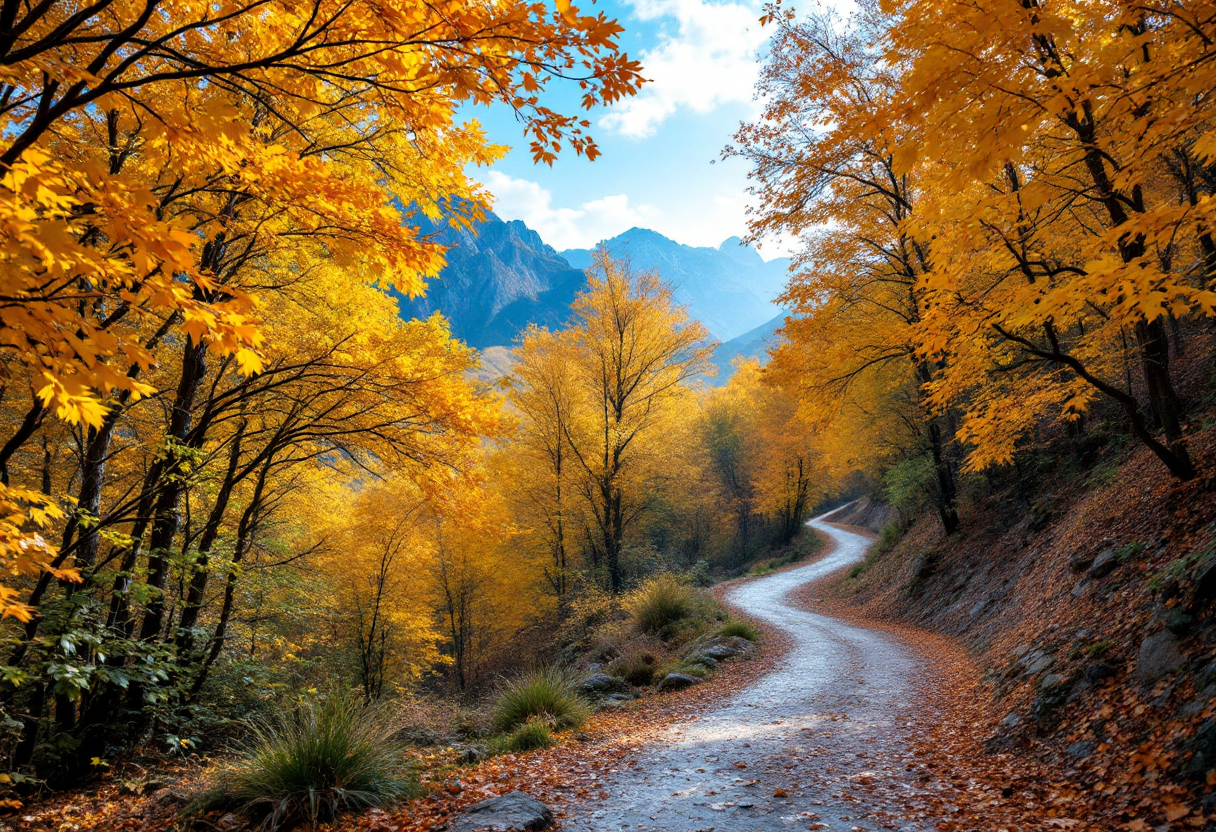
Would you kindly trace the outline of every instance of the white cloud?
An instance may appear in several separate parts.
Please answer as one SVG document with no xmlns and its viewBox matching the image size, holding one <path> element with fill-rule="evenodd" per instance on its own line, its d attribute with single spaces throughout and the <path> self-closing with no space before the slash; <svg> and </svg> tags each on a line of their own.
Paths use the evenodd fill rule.
<svg viewBox="0 0 1216 832">
<path fill-rule="evenodd" d="M 502 218 L 521 220 L 540 234 L 544 241 L 558 250 L 593 247 L 601 241 L 614 237 L 635 226 L 651 229 L 678 242 L 689 245 L 715 247 L 730 236 L 743 236 L 746 230 L 746 201 L 744 195 L 720 194 L 694 207 L 678 201 L 667 210 L 648 204 L 635 204 L 624 194 L 611 195 L 585 202 L 576 208 L 554 206 L 552 193 L 534 181 L 512 177 L 499 171 L 490 170 L 485 176 L 485 185 L 494 196 L 493 210 Z M 765 259 L 788 255 L 790 248 L 788 241 L 771 240 L 761 244 L 760 251 Z"/>
<path fill-rule="evenodd" d="M 675 20 L 675 33 L 664 32 L 655 48 L 641 53 L 644 76 L 651 81 L 640 94 L 620 103 L 599 119 L 600 126 L 634 138 L 643 138 L 653 134 L 658 125 L 682 107 L 704 114 L 725 103 L 751 102 L 759 66 L 757 53 L 769 35 L 758 23 L 759 11 L 754 7 L 743 3 L 702 0 L 630 0 L 636 16 L 643 21 Z"/>
<path fill-rule="evenodd" d="M 493 210 L 503 219 L 519 219 L 539 233 L 544 241 L 558 250 L 573 248 L 590 248 L 600 241 L 614 236 L 634 226 L 653 227 L 661 224 L 662 212 L 653 206 L 632 204 L 626 194 L 610 195 L 586 202 L 576 208 L 554 207 L 552 194 L 536 182 L 512 177 L 498 171 L 489 171 L 485 176 L 485 185 L 494 196 Z"/>
</svg>

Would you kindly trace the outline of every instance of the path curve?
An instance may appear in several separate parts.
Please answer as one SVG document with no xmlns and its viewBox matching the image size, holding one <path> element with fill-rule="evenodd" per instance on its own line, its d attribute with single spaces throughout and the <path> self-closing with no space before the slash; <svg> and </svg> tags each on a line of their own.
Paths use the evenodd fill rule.
<svg viewBox="0 0 1216 832">
<path fill-rule="evenodd" d="M 919 830 L 933 828 L 901 817 L 901 808 L 916 785 L 905 768 L 911 757 L 905 741 L 911 714 L 911 681 L 920 670 L 920 659 L 891 636 L 799 608 L 790 597 L 796 589 L 864 558 L 870 539 L 824 522 L 829 512 L 807 523 L 834 539 L 834 550 L 817 562 L 746 582 L 727 593 L 728 603 L 786 633 L 793 645 L 776 669 L 714 711 L 672 726 L 631 765 L 614 770 L 602 782 L 607 799 L 572 807 L 562 827 L 568 830 L 645 830 L 649 832 L 746 832 L 787 829 L 863 830 Z"/>
</svg>

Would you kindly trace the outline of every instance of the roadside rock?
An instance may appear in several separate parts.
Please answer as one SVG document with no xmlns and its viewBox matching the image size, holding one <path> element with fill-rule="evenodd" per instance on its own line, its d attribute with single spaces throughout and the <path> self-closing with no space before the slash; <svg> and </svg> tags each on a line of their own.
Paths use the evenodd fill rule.
<svg viewBox="0 0 1216 832">
<path fill-rule="evenodd" d="M 1036 721 L 1042 728 L 1049 729 L 1055 725 L 1059 718 L 1059 711 L 1067 701 L 1072 684 L 1069 678 L 1061 674 L 1052 673 L 1043 678 L 1039 686 L 1039 691 L 1032 705 L 1032 712 Z"/>
<path fill-rule="evenodd" d="M 419 726 L 410 726 L 402 730 L 399 734 L 400 738 L 409 744 L 420 747 L 432 746 L 439 744 L 442 739 L 439 734 L 427 728 Z"/>
<path fill-rule="evenodd" d="M 1216 685 L 1216 660 L 1213 660 L 1196 674 L 1194 685 L 1196 691 L 1201 691 L 1211 686 Z"/>
<path fill-rule="evenodd" d="M 1118 673 L 1118 667 L 1108 662 L 1100 661 L 1086 668 L 1083 674 L 1083 678 L 1086 683 L 1095 684 L 1107 678 L 1114 676 Z"/>
<path fill-rule="evenodd" d="M 1014 652 L 1015 660 L 1004 674 L 1006 679 L 1012 679 L 1036 675 L 1049 669 L 1054 663 L 1054 658 L 1043 649 L 1024 646 Z"/>
<path fill-rule="evenodd" d="M 488 756 L 488 747 L 480 744 L 466 746 L 457 756 L 457 763 L 461 765 L 474 765 L 483 761 Z"/>
<path fill-rule="evenodd" d="M 684 689 L 700 683 L 701 680 L 693 676 L 677 673 L 672 673 L 665 676 L 660 682 L 657 689 L 660 693 L 676 691 Z"/>
<path fill-rule="evenodd" d="M 621 708 L 634 699 L 633 695 L 613 693 L 601 698 L 597 702 L 598 709 L 602 710 L 609 708 Z"/>
<path fill-rule="evenodd" d="M 1088 576 L 1092 579 L 1100 579 L 1105 577 L 1114 571 L 1119 565 L 1118 549 L 1114 548 L 1109 548 L 1100 553 L 1094 560 L 1088 571 Z"/>
<path fill-rule="evenodd" d="M 1081 551 L 1076 551 L 1068 558 L 1068 566 L 1071 572 L 1078 574 L 1087 570 L 1094 562 L 1095 556 Z"/>
<path fill-rule="evenodd" d="M 159 789 L 151 796 L 151 804 L 156 807 L 166 807 L 172 805 L 186 804 L 190 801 L 190 796 L 188 792 L 182 789 L 170 786 Z"/>
<path fill-rule="evenodd" d="M 1209 563 L 1201 565 L 1195 579 L 1191 602 L 1192 607 L 1199 608 L 1216 598 L 1216 558 Z"/>
<path fill-rule="evenodd" d="M 1135 674 L 1142 682 L 1150 683 L 1185 665 L 1186 658 L 1179 648 L 1177 638 L 1168 631 L 1164 630 L 1147 636 L 1140 646 Z"/>
<path fill-rule="evenodd" d="M 1061 674 L 1050 674 L 1044 677 L 1040 684 L 1040 689 L 1044 690 L 1061 686 L 1067 682 L 1067 677 Z"/>
<path fill-rule="evenodd" d="M 1184 610 L 1176 609 L 1170 609 L 1162 612 L 1159 619 L 1170 632 L 1178 636 L 1185 636 L 1194 628 L 1195 618 Z"/>
<path fill-rule="evenodd" d="M 553 822 L 553 813 L 545 804 L 519 791 L 514 791 L 507 794 L 482 801 L 471 806 L 458 818 L 452 828 L 454 832 L 532 832 L 548 828 Z"/>
<path fill-rule="evenodd" d="M 756 648 L 752 642 L 739 636 L 731 636 L 723 638 L 717 638 L 697 651 L 701 656 L 705 656 L 718 661 L 729 659 L 741 656 L 751 656 L 755 654 Z"/>
<path fill-rule="evenodd" d="M 1095 742 L 1087 740 L 1082 740 L 1073 743 L 1068 747 L 1066 753 L 1071 757 L 1078 759 L 1085 759 L 1091 755 L 1095 747 Z"/>
<path fill-rule="evenodd" d="M 913 583 L 923 583 L 933 576 L 937 568 L 939 558 L 935 553 L 925 552 L 920 555 L 913 564 Z"/>
<path fill-rule="evenodd" d="M 599 696 L 606 696 L 610 694 L 621 694 L 632 695 L 634 691 L 633 687 L 628 682 L 605 673 L 595 673 L 582 681 L 580 688 L 584 693 Z"/>
<path fill-rule="evenodd" d="M 1195 735 L 1183 745 L 1184 751 L 1190 751 L 1190 759 L 1186 762 L 1185 774 L 1190 778 L 1203 782 L 1207 781 L 1209 771 L 1216 770 L 1216 719 L 1210 719 L 1201 726 Z"/>
</svg>

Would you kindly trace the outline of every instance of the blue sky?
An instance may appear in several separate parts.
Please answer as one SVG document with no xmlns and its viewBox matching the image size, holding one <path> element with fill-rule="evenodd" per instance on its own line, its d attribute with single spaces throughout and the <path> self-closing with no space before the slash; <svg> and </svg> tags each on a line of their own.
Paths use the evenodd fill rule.
<svg viewBox="0 0 1216 832">
<path fill-rule="evenodd" d="M 639 95 L 616 106 L 591 112 L 592 130 L 603 154 L 593 163 L 565 151 L 553 167 L 533 164 L 518 125 L 505 107 L 476 113 L 494 141 L 514 148 L 502 162 L 474 174 L 496 195 L 495 212 L 505 219 L 522 219 L 556 249 L 584 248 L 636 226 L 647 227 L 688 245 L 716 246 L 729 236 L 746 233 L 747 165 L 739 159 L 720 160 L 720 153 L 741 122 L 758 115 L 753 89 L 768 33 L 759 25 L 760 3 L 749 0 L 601 0 L 589 8 L 602 9 L 624 26 L 622 44 L 632 58 L 641 60 L 648 83 Z M 577 85 L 554 82 L 548 94 L 568 110 L 577 98 Z M 767 259 L 786 253 L 778 245 L 762 245 L 761 254 Z M 574 2 L 585 10 L 588 0 Z"/>
</svg>

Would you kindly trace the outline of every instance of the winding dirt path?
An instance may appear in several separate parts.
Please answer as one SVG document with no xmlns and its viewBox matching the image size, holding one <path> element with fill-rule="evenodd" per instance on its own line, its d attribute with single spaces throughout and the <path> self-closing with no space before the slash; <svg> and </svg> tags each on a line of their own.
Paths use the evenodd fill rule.
<svg viewBox="0 0 1216 832">
<path fill-rule="evenodd" d="M 796 607 L 791 596 L 796 589 L 862 559 L 871 540 L 823 521 L 824 515 L 807 524 L 831 536 L 836 547 L 818 562 L 741 584 L 726 595 L 728 603 L 784 632 L 793 644 L 777 669 L 737 695 L 730 703 L 689 722 L 674 725 L 632 764 L 617 770 L 602 783 L 608 798 L 572 807 L 562 825 L 566 830 L 645 830 L 649 832 L 747 832 L 787 829 L 862 830 L 925 830 L 933 826 L 900 817 L 908 799 L 916 790 L 906 729 L 913 722 L 911 681 L 924 670 L 921 659 L 891 636 Z"/>
</svg>

